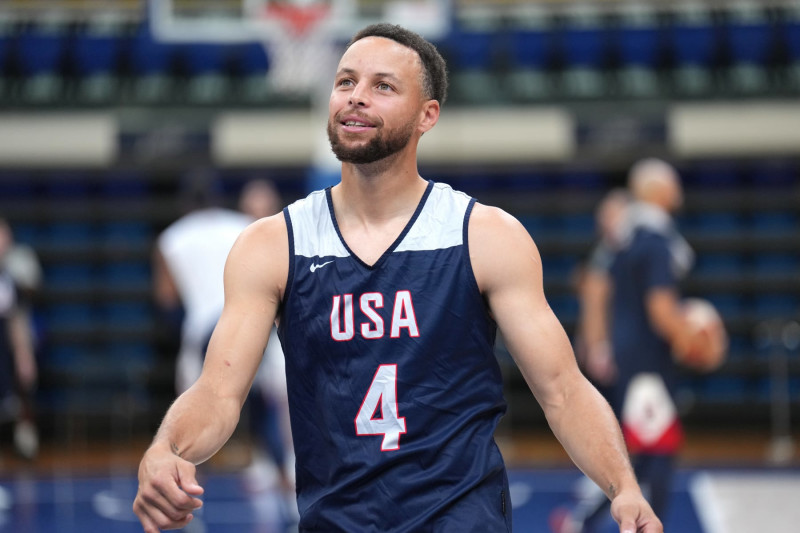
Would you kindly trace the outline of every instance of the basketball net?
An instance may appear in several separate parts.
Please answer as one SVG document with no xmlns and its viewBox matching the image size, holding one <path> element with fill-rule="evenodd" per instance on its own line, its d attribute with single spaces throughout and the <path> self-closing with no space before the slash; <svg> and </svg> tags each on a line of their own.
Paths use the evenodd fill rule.
<svg viewBox="0 0 800 533">
<path fill-rule="evenodd" d="M 291 94 L 295 93 L 308 94 L 318 90 L 336 64 L 337 56 L 332 36 L 323 23 L 330 14 L 331 8 L 329 2 L 268 2 L 259 14 L 265 22 L 274 22 L 275 31 L 267 32 L 262 41 L 270 62 L 268 82 L 276 92 Z"/>
</svg>

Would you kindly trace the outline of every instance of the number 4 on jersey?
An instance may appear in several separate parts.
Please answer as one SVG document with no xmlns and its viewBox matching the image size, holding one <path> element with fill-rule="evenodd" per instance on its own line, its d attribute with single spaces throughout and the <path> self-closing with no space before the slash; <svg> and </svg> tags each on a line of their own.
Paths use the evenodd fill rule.
<svg viewBox="0 0 800 533">
<path fill-rule="evenodd" d="M 356 434 L 360 436 L 377 435 L 383 435 L 381 451 L 399 450 L 399 437 L 406 432 L 405 417 L 399 417 L 397 403 L 397 364 L 387 364 L 379 366 L 355 419 Z M 380 408 L 380 418 L 375 417 Z"/>
</svg>

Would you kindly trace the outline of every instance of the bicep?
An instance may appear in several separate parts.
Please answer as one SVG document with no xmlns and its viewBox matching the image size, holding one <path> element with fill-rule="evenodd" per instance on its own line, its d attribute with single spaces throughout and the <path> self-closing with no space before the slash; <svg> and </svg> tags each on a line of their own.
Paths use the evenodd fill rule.
<svg viewBox="0 0 800 533">
<path fill-rule="evenodd" d="M 221 396 L 235 396 L 243 403 L 262 358 L 276 316 L 288 270 L 288 242 L 284 225 L 265 219 L 249 227 L 237 241 L 227 259 L 224 276 L 225 302 L 222 313 L 209 343 L 201 379 Z"/>
<path fill-rule="evenodd" d="M 543 290 L 541 258 L 537 248 L 528 233 L 520 223 L 508 215 L 484 206 L 470 225 L 470 245 L 476 277 L 510 352 L 531 389 L 542 404 L 557 402 L 573 379 L 581 378 L 570 342 L 562 326 L 548 304 Z"/>
</svg>

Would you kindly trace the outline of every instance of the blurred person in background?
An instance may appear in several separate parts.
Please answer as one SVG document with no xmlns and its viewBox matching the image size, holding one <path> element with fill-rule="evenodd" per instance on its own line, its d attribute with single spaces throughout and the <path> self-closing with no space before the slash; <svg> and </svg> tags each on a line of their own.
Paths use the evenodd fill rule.
<svg viewBox="0 0 800 533">
<path fill-rule="evenodd" d="M 580 294 L 583 367 L 590 379 L 603 386 L 620 422 L 638 479 L 657 516 L 666 517 L 676 459 L 683 440 L 683 432 L 674 398 L 678 371 L 673 354 L 687 352 L 695 343 L 681 311 L 679 283 L 693 265 L 694 253 L 677 229 L 672 216 L 683 204 L 683 190 L 678 172 L 666 162 L 651 158 L 636 162 L 629 171 L 628 187 L 632 203 L 616 191 L 598 209 L 600 230 L 604 235 L 590 265 Z M 586 533 L 600 531 L 607 517 L 607 499 L 595 497 L 589 489 L 571 510 L 557 509 L 551 516 L 551 529 L 557 533 Z"/>
<path fill-rule="evenodd" d="M 40 284 L 41 270 L 37 256 L 28 248 L 15 243 L 11 227 L 5 219 L 0 218 L 0 422 L 14 422 L 14 445 L 19 454 L 28 459 L 36 458 L 39 446 L 38 431 L 35 418 L 34 397 L 38 376 L 38 371 L 35 353 L 35 339 L 32 326 L 31 297 Z"/>
<path fill-rule="evenodd" d="M 580 267 L 576 277 L 576 287 L 579 303 L 579 314 L 576 332 L 576 356 L 584 372 L 603 394 L 607 397 L 615 376 L 615 366 L 608 336 L 608 308 L 610 285 L 608 277 L 608 271 L 616 253 L 622 244 L 622 235 L 628 207 L 631 203 L 631 197 L 627 189 L 619 188 L 610 191 L 602 198 L 595 210 L 595 221 L 598 240 L 584 264 Z"/>
<path fill-rule="evenodd" d="M 219 184 L 213 172 L 204 169 L 190 174 L 183 184 L 182 201 L 185 214 L 166 228 L 158 237 L 153 254 L 153 271 L 155 298 L 158 305 L 167 311 L 183 307 L 180 348 L 176 364 L 176 391 L 179 395 L 199 377 L 208 341 L 221 312 L 224 300 L 223 273 L 226 258 L 238 235 L 253 221 L 279 212 L 282 206 L 280 195 L 271 181 L 255 178 L 244 184 L 238 200 L 239 211 L 223 207 Z M 277 339 L 267 350 L 247 403 L 252 432 L 259 444 L 246 474 L 248 488 L 255 491 L 265 490 L 277 483 L 283 491 L 293 491 L 293 464 L 283 354 Z M 261 448 L 270 452 L 266 456 Z"/>
</svg>

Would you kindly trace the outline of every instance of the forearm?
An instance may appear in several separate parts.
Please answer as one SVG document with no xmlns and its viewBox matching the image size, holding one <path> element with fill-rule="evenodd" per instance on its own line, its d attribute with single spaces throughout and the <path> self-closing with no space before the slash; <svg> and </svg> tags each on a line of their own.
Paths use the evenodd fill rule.
<svg viewBox="0 0 800 533">
<path fill-rule="evenodd" d="M 199 464 L 207 460 L 223 447 L 232 434 L 238 423 L 241 405 L 236 398 L 219 398 L 199 381 L 178 397 L 168 410 L 161 425 L 150 447 L 164 447 L 176 455 L 195 464 Z"/>
<path fill-rule="evenodd" d="M 603 490 L 610 499 L 627 490 L 639 490 L 616 417 L 607 402 L 591 384 L 581 377 L 562 394 L 565 400 L 543 405 L 548 422 L 554 433 L 575 464 Z"/>
</svg>

